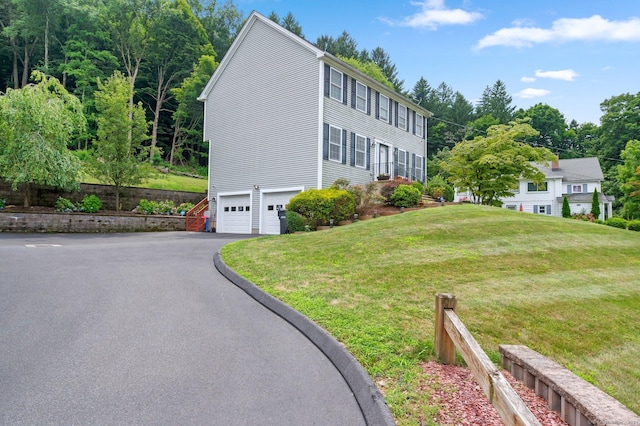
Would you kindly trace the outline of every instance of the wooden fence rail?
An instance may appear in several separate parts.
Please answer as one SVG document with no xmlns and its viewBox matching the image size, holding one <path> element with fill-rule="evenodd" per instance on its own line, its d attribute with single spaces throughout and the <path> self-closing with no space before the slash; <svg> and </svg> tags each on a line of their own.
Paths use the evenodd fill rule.
<svg viewBox="0 0 640 426">
<path fill-rule="evenodd" d="M 436 353 L 441 362 L 448 364 L 455 364 L 455 349 L 457 348 L 478 382 L 503 421 L 508 426 L 516 425 L 529 426 L 541 425 L 489 358 L 458 317 L 455 311 L 457 303 L 454 295 L 448 294 L 437 294 L 436 299 L 436 333 L 435 338 Z"/>
</svg>

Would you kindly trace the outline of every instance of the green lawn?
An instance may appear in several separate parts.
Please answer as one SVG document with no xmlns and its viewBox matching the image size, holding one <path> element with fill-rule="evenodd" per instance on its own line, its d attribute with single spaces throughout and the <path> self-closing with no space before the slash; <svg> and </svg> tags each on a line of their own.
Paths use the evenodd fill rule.
<svg viewBox="0 0 640 426">
<path fill-rule="evenodd" d="M 141 183 L 135 186 L 139 187 L 157 189 L 193 192 L 205 192 L 207 189 L 207 179 L 194 178 L 180 175 L 156 173 L 151 177 L 146 179 Z M 83 183 L 104 184 L 106 183 L 90 176 L 86 176 L 82 180 Z"/>
<path fill-rule="evenodd" d="M 458 314 L 491 358 L 498 362 L 498 344 L 524 344 L 550 357 L 606 391 L 640 414 L 640 278 L 640 233 L 583 222 L 470 205 L 428 209 L 365 221 L 321 232 L 265 237 L 240 241 L 223 247 L 223 260 L 242 275 L 311 318 L 327 330 L 347 347 L 381 386 L 398 424 L 419 424 L 420 419 L 428 419 L 435 408 L 429 406 L 427 392 L 417 390 L 421 374 L 418 362 L 433 358 L 434 320 L 434 295 L 440 292 L 454 293 L 458 299 Z"/>
</svg>

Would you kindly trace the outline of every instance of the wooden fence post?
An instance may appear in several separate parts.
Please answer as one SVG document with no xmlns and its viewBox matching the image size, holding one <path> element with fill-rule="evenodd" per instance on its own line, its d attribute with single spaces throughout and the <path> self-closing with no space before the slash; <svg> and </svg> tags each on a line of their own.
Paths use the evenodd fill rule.
<svg viewBox="0 0 640 426">
<path fill-rule="evenodd" d="M 455 345 L 445 329 L 444 322 L 444 309 L 453 309 L 454 313 L 456 311 L 457 301 L 455 295 L 449 294 L 443 294 L 441 293 L 436 295 L 435 310 L 435 347 L 436 355 L 442 364 L 454 365 L 456 357 Z"/>
</svg>

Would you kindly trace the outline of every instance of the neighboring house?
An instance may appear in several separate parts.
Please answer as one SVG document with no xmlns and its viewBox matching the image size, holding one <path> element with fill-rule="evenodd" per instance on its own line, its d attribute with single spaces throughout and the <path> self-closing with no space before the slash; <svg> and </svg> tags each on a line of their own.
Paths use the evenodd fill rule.
<svg viewBox="0 0 640 426">
<path fill-rule="evenodd" d="M 597 189 L 600 206 L 600 219 L 604 220 L 612 216 L 612 205 L 614 197 L 602 194 L 601 184 L 604 178 L 598 159 L 594 157 L 588 158 L 554 160 L 549 167 L 536 165 L 545 176 L 545 182 L 537 186 L 531 181 L 520 179 L 519 188 L 513 197 L 501 199 L 504 208 L 539 214 L 544 214 L 562 217 L 562 209 L 564 197 L 567 197 L 572 214 L 579 213 L 591 213 L 593 191 Z M 471 198 L 468 193 L 457 193 L 457 201 Z"/>
<path fill-rule="evenodd" d="M 260 14 L 253 12 L 198 99 L 204 102 L 204 139 L 210 141 L 209 162 L 209 195 L 211 215 L 216 222 L 216 232 L 273 234 L 279 232 L 278 208 L 284 207 L 295 194 L 310 188 L 326 188 L 339 178 L 345 178 L 355 184 L 364 184 L 378 179 L 378 175 L 401 176 L 425 182 L 426 132 L 426 118 L 432 114 L 392 90 L 303 39 L 291 33 Z"/>
</svg>

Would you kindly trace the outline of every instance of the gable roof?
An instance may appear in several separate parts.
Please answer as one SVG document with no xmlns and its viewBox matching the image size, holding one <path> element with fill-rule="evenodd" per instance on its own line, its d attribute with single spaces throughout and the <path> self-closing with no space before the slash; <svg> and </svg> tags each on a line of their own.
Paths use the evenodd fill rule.
<svg viewBox="0 0 640 426">
<path fill-rule="evenodd" d="M 597 157 L 588 157 L 586 158 L 564 159 L 558 160 L 559 168 L 553 171 L 551 165 L 547 166 L 536 165 L 541 172 L 548 178 L 561 178 L 565 181 L 575 182 L 590 181 L 604 181 L 604 176 Z"/>
<path fill-rule="evenodd" d="M 410 104 L 412 108 L 420 112 L 427 117 L 433 116 L 433 113 L 416 104 L 409 99 L 341 60 L 335 56 L 319 48 L 305 39 L 294 34 L 254 10 L 250 15 L 228 51 L 223 58 L 218 67 L 199 96 L 198 101 L 205 101 L 216 82 L 235 54 L 238 48 L 257 21 L 261 22 L 269 26 L 273 29 L 316 55 L 317 58 L 330 65 L 340 68 L 361 81 L 366 83 L 377 91 L 384 94 L 389 97 L 404 103 Z"/>
</svg>

